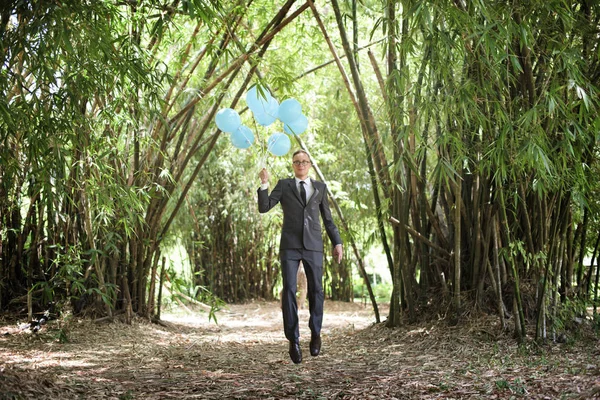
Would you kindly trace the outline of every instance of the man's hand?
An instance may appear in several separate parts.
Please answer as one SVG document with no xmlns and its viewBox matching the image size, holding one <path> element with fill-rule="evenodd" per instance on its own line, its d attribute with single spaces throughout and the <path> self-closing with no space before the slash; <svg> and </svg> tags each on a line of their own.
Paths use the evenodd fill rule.
<svg viewBox="0 0 600 400">
<path fill-rule="evenodd" d="M 260 179 L 262 184 L 264 184 L 268 183 L 269 179 L 269 174 L 265 167 L 260 171 L 259 176 Z"/>
<path fill-rule="evenodd" d="M 336 261 L 339 264 L 341 262 L 343 254 L 343 248 L 342 244 L 339 244 L 335 246 L 333 250 L 333 256 Z"/>
</svg>

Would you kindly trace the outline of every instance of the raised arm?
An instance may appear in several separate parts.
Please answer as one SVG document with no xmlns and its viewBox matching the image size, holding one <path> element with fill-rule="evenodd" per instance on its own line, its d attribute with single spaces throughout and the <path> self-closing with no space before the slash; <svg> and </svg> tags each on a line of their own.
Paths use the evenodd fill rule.
<svg viewBox="0 0 600 400">
<path fill-rule="evenodd" d="M 259 176 L 261 183 L 261 187 L 257 190 L 258 198 L 258 209 L 260 213 L 265 213 L 278 204 L 281 197 L 281 186 L 279 182 L 272 191 L 269 196 L 268 186 L 269 172 L 264 168 L 259 172 Z"/>
</svg>

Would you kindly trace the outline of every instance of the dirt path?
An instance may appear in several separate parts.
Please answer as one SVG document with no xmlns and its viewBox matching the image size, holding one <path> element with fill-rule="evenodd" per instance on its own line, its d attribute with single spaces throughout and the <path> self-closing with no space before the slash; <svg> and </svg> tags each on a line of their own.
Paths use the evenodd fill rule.
<svg viewBox="0 0 600 400">
<path fill-rule="evenodd" d="M 301 335 L 304 363 L 292 365 L 287 353 L 287 345 L 281 329 L 281 314 L 277 303 L 256 303 L 232 306 L 218 314 L 218 325 L 208 322 L 206 312 L 195 315 L 166 315 L 167 327 L 138 320 L 131 326 L 119 323 L 95 324 L 89 321 L 72 321 L 61 326 L 54 320 L 38 336 L 20 331 L 13 325 L 0 326 L 0 397 L 0 399 L 45 398 L 125 399 L 424 399 L 537 398 L 541 399 L 600 398 L 600 344 L 597 339 L 543 347 L 517 346 L 510 336 L 497 330 L 491 318 L 478 319 L 476 323 L 451 329 L 443 322 L 404 327 L 392 330 L 374 324 L 371 310 L 356 304 L 326 302 L 322 355 L 312 358 L 308 351 L 308 312 L 301 311 Z M 68 341 L 61 344 L 61 331 L 65 334 Z"/>
</svg>

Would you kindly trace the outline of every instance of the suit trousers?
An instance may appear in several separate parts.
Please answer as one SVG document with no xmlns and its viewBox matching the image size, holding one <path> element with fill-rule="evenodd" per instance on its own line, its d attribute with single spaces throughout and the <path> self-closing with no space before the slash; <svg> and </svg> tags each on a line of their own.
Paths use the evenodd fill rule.
<svg viewBox="0 0 600 400">
<path fill-rule="evenodd" d="M 303 249 L 283 249 L 279 251 L 282 270 L 283 285 L 282 296 L 282 307 L 284 330 L 286 338 L 290 341 L 299 341 L 298 305 L 296 300 L 297 284 L 297 273 L 300 261 L 304 262 L 303 263 L 307 279 L 309 307 L 309 327 L 313 335 L 320 335 L 323 317 L 323 311 L 324 295 L 322 283 L 323 267 L 323 253 L 318 251 L 311 251 Z"/>
</svg>

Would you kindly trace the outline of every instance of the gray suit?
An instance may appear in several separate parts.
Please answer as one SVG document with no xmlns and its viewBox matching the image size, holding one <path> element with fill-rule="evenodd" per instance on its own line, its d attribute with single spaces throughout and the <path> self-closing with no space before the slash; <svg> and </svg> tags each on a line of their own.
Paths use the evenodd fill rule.
<svg viewBox="0 0 600 400">
<path fill-rule="evenodd" d="M 313 334 L 319 335 L 322 323 L 324 294 L 322 287 L 323 239 L 321 224 L 321 220 L 332 245 L 342 244 L 339 232 L 332 218 L 327 196 L 327 189 L 325 184 L 311 179 L 314 192 L 304 207 L 297 189 L 295 179 L 281 179 L 269 195 L 267 190 L 258 190 L 258 208 L 261 213 L 267 212 L 280 202 L 283 210 L 283 223 L 280 244 L 280 257 L 282 269 L 283 285 L 282 304 L 285 334 L 288 340 L 297 342 L 299 335 L 296 296 L 296 279 L 299 262 L 303 260 L 308 282 L 308 294 L 310 315 L 309 326 Z"/>
</svg>

